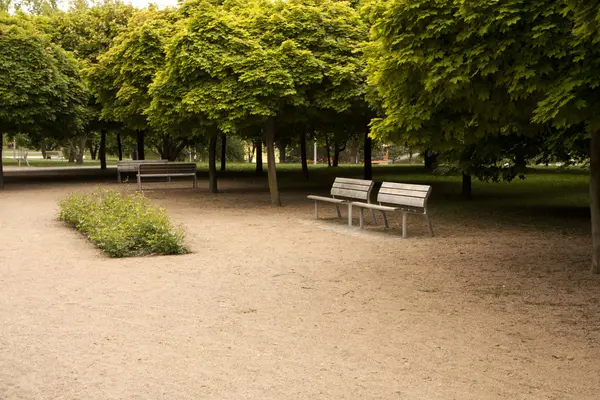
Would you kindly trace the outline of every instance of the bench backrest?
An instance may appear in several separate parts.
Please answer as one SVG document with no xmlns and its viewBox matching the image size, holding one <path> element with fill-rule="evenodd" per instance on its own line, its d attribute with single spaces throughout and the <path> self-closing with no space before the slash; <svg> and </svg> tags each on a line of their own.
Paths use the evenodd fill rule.
<svg viewBox="0 0 600 400">
<path fill-rule="evenodd" d="M 407 184 L 388 182 L 383 182 L 381 187 L 378 193 L 377 200 L 380 204 L 385 203 L 396 205 L 400 205 L 414 208 L 425 209 L 427 201 L 431 192 L 431 186 L 427 185 L 421 185 Z"/>
<path fill-rule="evenodd" d="M 331 196 L 335 198 L 342 197 L 370 202 L 370 196 L 374 183 L 372 180 L 366 180 L 347 178 L 337 178 L 336 177 L 331 189 Z"/>
<path fill-rule="evenodd" d="M 118 171 L 137 171 L 139 165 L 144 164 L 167 164 L 169 160 L 126 160 L 124 161 L 117 161 L 117 167 Z"/>
<path fill-rule="evenodd" d="M 166 163 L 162 164 L 154 163 L 149 164 L 139 164 L 138 171 L 140 175 L 163 174 L 189 174 L 196 173 L 196 163 Z"/>
</svg>

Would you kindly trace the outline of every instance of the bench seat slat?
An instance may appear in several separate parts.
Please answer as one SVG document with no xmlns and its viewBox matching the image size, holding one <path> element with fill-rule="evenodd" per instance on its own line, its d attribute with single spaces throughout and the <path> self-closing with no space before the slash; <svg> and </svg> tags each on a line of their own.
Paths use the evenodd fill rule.
<svg viewBox="0 0 600 400">
<path fill-rule="evenodd" d="M 391 195 L 383 194 L 379 194 L 377 198 L 378 202 L 394 204 L 395 205 L 399 205 L 424 208 L 426 201 L 426 198 L 421 198 L 402 196 Z"/>
<path fill-rule="evenodd" d="M 428 196 L 429 192 L 421 191 L 407 190 L 399 189 L 381 188 L 379 192 L 380 195 L 383 194 L 401 196 L 420 198 L 425 198 Z"/>
<path fill-rule="evenodd" d="M 381 188 L 397 189 L 401 190 L 405 190 L 418 191 L 427 192 L 430 190 L 430 186 L 426 185 L 404 184 L 400 183 L 388 182 L 383 182 Z"/>
<path fill-rule="evenodd" d="M 367 200 L 369 195 L 369 191 L 360 191 L 348 189 L 341 189 L 335 188 L 331 190 L 331 195 L 334 196 L 339 196 L 362 200 Z"/>
<path fill-rule="evenodd" d="M 345 183 L 368 187 L 372 186 L 373 182 L 372 180 L 366 180 L 351 178 L 341 178 L 337 177 L 339 178 L 335 178 L 334 184 L 338 183 L 343 184 Z"/>
</svg>

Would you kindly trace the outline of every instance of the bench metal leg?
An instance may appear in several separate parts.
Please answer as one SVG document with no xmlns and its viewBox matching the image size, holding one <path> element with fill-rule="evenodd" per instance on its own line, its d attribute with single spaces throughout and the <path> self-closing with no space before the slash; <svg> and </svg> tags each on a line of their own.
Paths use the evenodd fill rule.
<svg viewBox="0 0 600 400">
<path fill-rule="evenodd" d="M 341 218 L 341 211 L 339 205 L 336 205 L 336 209 L 337 217 L 340 218 Z"/>
<path fill-rule="evenodd" d="M 122 183 L 121 177 L 121 173 L 118 171 L 117 173 L 118 183 Z"/>
<path fill-rule="evenodd" d="M 403 212 L 402 215 L 402 237 L 405 238 L 407 237 L 407 213 Z"/>
<path fill-rule="evenodd" d="M 137 178 L 138 186 L 138 190 L 142 190 L 142 185 L 141 178 L 138 174 Z"/>
<path fill-rule="evenodd" d="M 374 224 L 378 223 L 377 222 L 375 214 L 375 211 L 372 209 L 370 209 L 371 214 L 372 218 Z"/>
<path fill-rule="evenodd" d="M 360 209 L 360 228 L 363 229 L 364 225 L 364 218 L 363 213 L 364 209 L 362 207 L 358 208 Z"/>
<path fill-rule="evenodd" d="M 198 177 L 194 176 L 193 184 L 193 188 L 197 188 L 197 178 Z"/>
<path fill-rule="evenodd" d="M 351 226 L 352 226 L 352 218 L 353 214 L 352 205 L 351 203 L 348 203 L 348 225 Z"/>
<path fill-rule="evenodd" d="M 384 223 L 385 228 L 389 228 L 389 223 L 387 217 L 386 212 L 382 210 L 381 212 L 383 217 Z"/>
<path fill-rule="evenodd" d="M 428 228 L 429 232 L 432 237 L 434 236 L 434 234 L 431 221 L 429 216 L 426 212 L 424 215 L 427 221 Z"/>
<path fill-rule="evenodd" d="M 319 219 L 318 218 L 318 203 L 319 202 L 315 201 L 315 218 Z"/>
</svg>

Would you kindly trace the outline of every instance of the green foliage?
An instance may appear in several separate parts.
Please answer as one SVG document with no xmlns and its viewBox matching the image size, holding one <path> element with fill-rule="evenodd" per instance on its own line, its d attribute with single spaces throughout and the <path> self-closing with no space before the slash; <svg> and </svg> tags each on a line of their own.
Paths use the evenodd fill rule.
<svg viewBox="0 0 600 400">
<path fill-rule="evenodd" d="M 23 18 L 13 17 L 0 13 L 0 77 L 0 129 L 5 132 L 14 133 L 24 132 L 33 133 L 47 130 L 50 125 L 68 132 L 78 131 L 84 125 L 86 117 L 84 110 L 88 95 L 80 75 L 79 65 L 69 54 L 59 47 L 51 43 L 49 39 Z"/>
<path fill-rule="evenodd" d="M 65 221 L 83 233 L 97 246 L 113 257 L 120 257 L 137 256 L 147 254 L 182 254 L 186 252 L 183 242 L 184 237 L 182 229 L 174 229 L 167 215 L 164 210 L 150 205 L 143 195 L 139 194 L 127 196 L 115 191 L 102 190 L 93 193 L 83 194 L 73 194 L 60 202 L 59 220 Z"/>
</svg>

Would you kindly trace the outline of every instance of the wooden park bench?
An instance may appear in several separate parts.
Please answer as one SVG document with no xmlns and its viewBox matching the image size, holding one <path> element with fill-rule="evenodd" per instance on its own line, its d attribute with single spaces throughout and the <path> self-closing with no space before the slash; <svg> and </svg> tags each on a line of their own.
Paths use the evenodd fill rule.
<svg viewBox="0 0 600 400">
<path fill-rule="evenodd" d="M 46 151 L 45 153 L 45 157 L 46 159 L 50 159 L 55 158 L 60 160 L 64 159 L 64 157 L 61 151 Z"/>
<path fill-rule="evenodd" d="M 169 183 L 171 181 L 171 177 L 193 177 L 193 187 L 197 188 L 196 163 L 165 163 L 161 164 L 157 163 L 143 163 L 138 165 L 138 171 L 137 175 L 138 189 L 142 190 L 142 178 L 168 178 Z"/>
<path fill-rule="evenodd" d="M 26 150 L 19 150 L 17 154 L 15 156 L 15 160 L 19 161 L 18 162 L 18 164 L 19 168 L 21 166 L 21 162 L 25 162 L 27 166 L 31 166 L 30 165 L 28 161 L 28 151 Z"/>
<path fill-rule="evenodd" d="M 353 200 L 363 200 L 370 204 L 370 196 L 374 183 L 372 180 L 366 180 L 336 177 L 331 189 L 331 197 L 312 195 L 307 196 L 307 198 L 315 201 L 315 218 L 318 218 L 318 202 L 326 202 L 335 204 L 338 218 L 341 218 L 341 214 L 340 205 L 348 205 L 348 225 L 352 227 L 352 205 Z M 374 212 L 372 212 L 373 219 L 375 217 Z"/>
<path fill-rule="evenodd" d="M 431 192 L 431 186 L 387 182 L 383 182 L 378 194 L 377 199 L 378 204 L 365 203 L 359 202 L 353 202 L 352 205 L 360 208 L 360 227 L 363 228 L 363 209 L 369 209 L 372 211 L 380 211 L 383 215 L 385 227 L 389 228 L 386 212 L 398 212 L 402 213 L 402 237 L 407 238 L 407 214 L 420 214 L 426 217 L 427 224 L 430 235 L 433 236 L 433 231 L 431 221 L 427 212 L 427 201 Z"/>
<path fill-rule="evenodd" d="M 117 161 L 117 173 L 118 183 L 122 183 L 121 174 L 122 172 L 137 173 L 139 165 L 144 164 L 167 164 L 169 160 L 127 160 L 123 161 Z"/>
</svg>

